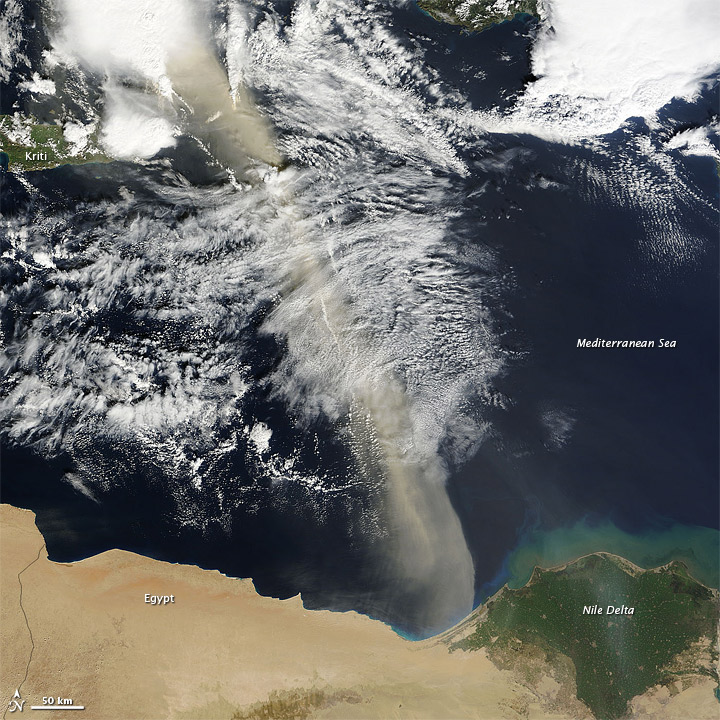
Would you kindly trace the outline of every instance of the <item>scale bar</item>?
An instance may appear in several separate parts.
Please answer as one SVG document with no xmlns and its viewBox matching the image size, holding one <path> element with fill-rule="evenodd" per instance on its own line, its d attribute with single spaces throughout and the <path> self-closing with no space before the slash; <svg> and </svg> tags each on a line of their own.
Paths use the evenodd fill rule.
<svg viewBox="0 0 720 720">
<path fill-rule="evenodd" d="M 31 706 L 30 710 L 83 710 L 86 708 L 81 705 L 43 705 L 39 706 Z"/>
</svg>

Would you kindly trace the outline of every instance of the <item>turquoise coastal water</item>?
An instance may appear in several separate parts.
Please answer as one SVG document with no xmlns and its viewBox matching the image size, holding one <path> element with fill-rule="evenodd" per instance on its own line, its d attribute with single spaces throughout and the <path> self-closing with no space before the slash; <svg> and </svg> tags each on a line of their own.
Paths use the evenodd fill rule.
<svg viewBox="0 0 720 720">
<path fill-rule="evenodd" d="M 618 555 L 643 568 L 656 567 L 677 559 L 685 563 L 694 577 L 705 585 L 715 588 L 720 587 L 720 531 L 709 528 L 676 524 L 668 528 L 635 535 L 623 531 L 610 522 L 592 526 L 580 520 L 575 526 L 547 531 L 530 531 L 516 549 L 510 553 L 506 564 L 507 582 L 511 588 L 518 588 L 527 583 L 535 566 L 550 567 L 566 563 L 589 553 L 603 551 Z"/>
</svg>

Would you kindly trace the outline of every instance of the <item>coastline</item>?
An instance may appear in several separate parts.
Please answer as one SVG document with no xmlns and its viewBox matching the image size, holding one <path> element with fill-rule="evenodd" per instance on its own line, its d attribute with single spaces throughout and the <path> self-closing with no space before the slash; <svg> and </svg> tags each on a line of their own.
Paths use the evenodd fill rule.
<svg viewBox="0 0 720 720">
<path fill-rule="evenodd" d="M 303 707 L 303 717 L 371 718 L 463 717 L 496 716 L 499 708 L 520 698 L 535 718 L 563 718 L 564 714 L 543 711 L 543 696 L 519 685 L 509 673 L 497 669 L 484 653 L 449 653 L 446 647 L 432 642 L 413 643 L 399 637 L 385 625 L 354 612 L 309 611 L 304 608 L 300 597 L 278 600 L 257 595 L 251 581 L 226 578 L 218 572 L 158 561 L 117 549 L 73 563 L 49 562 L 31 512 L 0 505 L 2 537 L 2 593 L 4 664 L 1 693 L 6 708 L 16 689 L 28 704 L 40 704 L 42 697 L 54 694 L 84 705 L 83 718 L 225 718 L 286 717 L 267 708 Z M 144 601 L 145 594 L 174 597 L 174 601 L 153 605 Z"/>
<path fill-rule="evenodd" d="M 504 565 L 506 578 L 504 582 L 514 589 L 524 586 L 529 580 L 535 568 L 555 569 L 587 555 L 602 552 L 619 557 L 642 569 L 652 569 L 664 566 L 673 561 L 682 561 L 697 581 L 709 588 L 720 589 L 720 532 L 712 528 L 675 523 L 668 528 L 633 534 L 623 531 L 611 522 L 590 525 L 583 520 L 568 528 L 559 528 L 548 531 L 530 531 L 508 555 Z"/>
<path fill-rule="evenodd" d="M 305 609 L 300 595 L 283 601 L 258 595 L 251 580 L 237 579 L 189 565 L 171 564 L 126 551 L 110 550 L 69 564 L 49 561 L 43 539 L 34 523 L 34 513 L 2 503 L 0 507 L 2 590 L 2 626 L 5 661 L 1 692 L 6 703 L 17 689 L 30 705 L 53 693 L 85 706 L 84 718 L 218 718 L 248 720 L 264 717 L 337 718 L 447 718 L 494 717 L 551 719 L 591 717 L 563 678 L 555 677 L 550 666 L 540 665 L 542 682 L 529 683 L 516 672 L 497 667 L 484 650 L 449 652 L 449 641 L 463 624 L 470 628 L 486 608 L 477 609 L 456 627 L 427 640 L 411 643 L 382 623 L 357 613 Z M 632 700 L 661 718 L 688 717 L 689 708 L 697 708 L 695 718 L 713 717 L 715 698 L 709 681 L 697 683 L 668 699 L 659 686 Z"/>
</svg>

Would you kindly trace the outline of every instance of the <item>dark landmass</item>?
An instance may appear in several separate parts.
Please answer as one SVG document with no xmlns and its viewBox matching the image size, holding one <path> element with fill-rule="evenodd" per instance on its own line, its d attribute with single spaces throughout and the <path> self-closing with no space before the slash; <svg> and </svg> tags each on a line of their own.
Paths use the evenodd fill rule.
<svg viewBox="0 0 720 720">
<path fill-rule="evenodd" d="M 81 164 L 93 162 L 109 162 L 111 159 L 99 151 L 95 145 L 91 145 L 87 150 L 79 153 L 73 153 L 71 146 L 64 137 L 62 125 L 37 123 L 28 118 L 22 123 L 29 132 L 30 143 L 13 140 L 13 126 L 17 124 L 17 119 L 7 115 L 0 115 L 0 150 L 7 154 L 9 159 L 9 171 L 32 171 L 52 168 L 65 164 Z"/>
<path fill-rule="evenodd" d="M 418 6 L 439 21 L 462 26 L 473 31 L 481 31 L 491 26 L 511 19 L 520 13 L 538 17 L 538 5 L 537 0 L 479 0 L 468 2 L 464 0 L 418 0 Z"/>
<path fill-rule="evenodd" d="M 674 562 L 654 570 L 643 570 L 621 558 L 603 552 L 581 558 L 560 568 L 548 570 L 536 569 L 528 585 L 516 591 L 505 587 L 446 638 L 451 650 L 486 650 L 497 666 L 504 669 L 533 668 L 527 661 L 538 655 L 558 669 L 558 676 L 574 670 L 578 698 L 589 707 L 596 719 L 607 720 L 625 717 L 630 699 L 657 685 L 667 686 L 671 694 L 681 691 L 698 676 L 709 676 L 717 683 L 717 659 L 718 593 L 695 581 L 681 562 Z M 633 614 L 607 614 L 608 606 L 623 607 L 634 608 Z M 602 614 L 583 614 L 584 607 L 602 608 Z"/>
</svg>

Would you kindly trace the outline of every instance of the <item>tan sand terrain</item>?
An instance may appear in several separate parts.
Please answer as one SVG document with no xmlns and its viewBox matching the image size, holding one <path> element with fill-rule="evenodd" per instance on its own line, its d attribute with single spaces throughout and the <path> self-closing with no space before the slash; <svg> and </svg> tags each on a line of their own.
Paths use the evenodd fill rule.
<svg viewBox="0 0 720 720">
<path fill-rule="evenodd" d="M 584 706 L 564 693 L 552 678 L 545 678 L 538 688 L 524 687 L 511 672 L 498 670 L 482 652 L 449 652 L 442 642 L 410 643 L 382 624 L 357 614 L 305 610 L 299 597 L 284 601 L 258 596 L 250 580 L 238 580 L 192 566 L 172 565 L 116 549 L 70 565 L 49 561 L 32 513 L 5 505 L 0 506 L 0 568 L 2 653 L 0 699 L 5 718 L 38 715 L 29 708 L 48 696 L 68 698 L 86 710 L 44 712 L 39 717 L 120 720 L 176 718 L 208 719 L 373 718 L 497 719 L 590 717 Z M 688 715 L 691 700 L 697 713 L 709 695 L 692 688 L 694 696 L 652 697 L 645 701 L 656 717 L 716 717 L 705 714 Z M 23 715 L 8 713 L 8 706 L 17 688 L 25 702 Z M 174 602 L 154 606 L 145 602 L 145 594 L 173 596 Z M 633 705 L 636 712 L 644 708 L 642 697 Z"/>
</svg>

